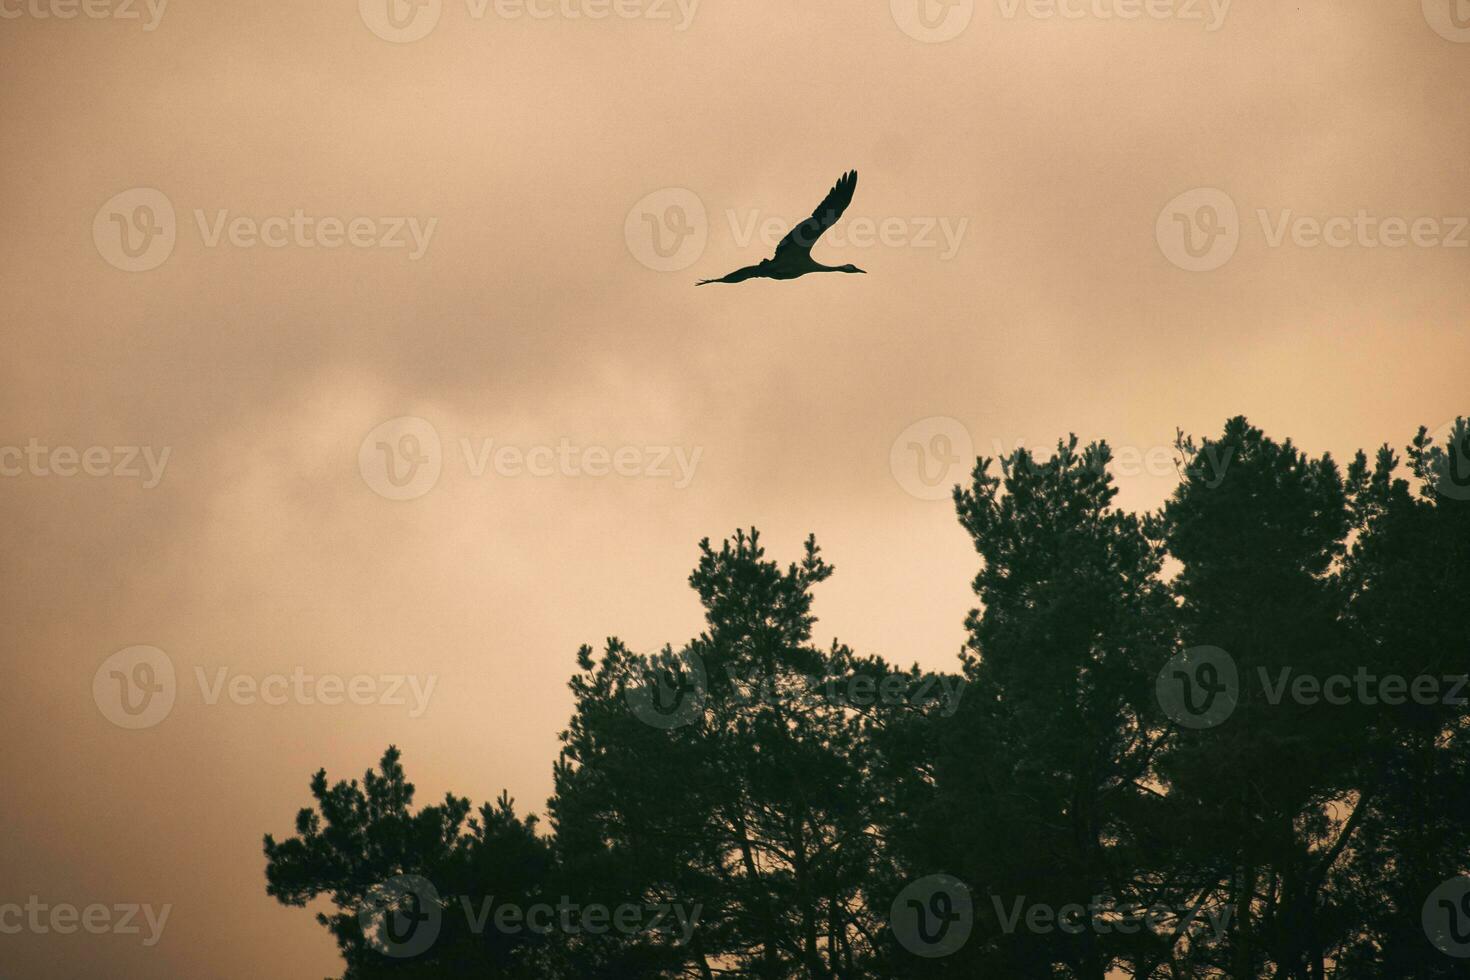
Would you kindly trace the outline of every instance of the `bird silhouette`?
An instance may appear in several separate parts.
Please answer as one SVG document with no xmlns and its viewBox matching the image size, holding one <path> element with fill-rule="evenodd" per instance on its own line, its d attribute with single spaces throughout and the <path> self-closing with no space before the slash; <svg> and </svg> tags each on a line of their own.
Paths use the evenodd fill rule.
<svg viewBox="0 0 1470 980">
<path fill-rule="evenodd" d="M 819 238 L 840 219 L 853 198 L 857 182 L 857 174 L 855 170 L 841 176 L 813 214 L 795 227 L 778 244 L 773 257 L 730 273 L 721 278 L 700 280 L 695 285 L 715 283 L 738 283 L 754 278 L 789 280 L 814 272 L 866 273 L 852 264 L 833 267 L 819 264 L 811 257 L 811 249 Z"/>
</svg>

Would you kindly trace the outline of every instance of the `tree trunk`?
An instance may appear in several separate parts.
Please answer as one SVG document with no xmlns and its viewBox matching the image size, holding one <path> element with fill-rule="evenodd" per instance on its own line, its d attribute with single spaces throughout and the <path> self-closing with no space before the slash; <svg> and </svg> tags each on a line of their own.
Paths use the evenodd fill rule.
<svg viewBox="0 0 1470 980">
<path fill-rule="evenodd" d="M 1253 859 L 1248 859 L 1241 871 L 1237 886 L 1235 916 L 1235 937 L 1232 976 L 1233 980 L 1258 980 L 1254 975 L 1251 922 L 1252 908 L 1256 877 L 1256 870 Z"/>
</svg>

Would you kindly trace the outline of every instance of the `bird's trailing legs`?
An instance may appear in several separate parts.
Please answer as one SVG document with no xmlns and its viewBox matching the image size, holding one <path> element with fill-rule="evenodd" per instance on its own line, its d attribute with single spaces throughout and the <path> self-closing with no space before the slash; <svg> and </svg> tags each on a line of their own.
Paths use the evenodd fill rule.
<svg viewBox="0 0 1470 980">
<path fill-rule="evenodd" d="M 721 278 L 700 280 L 695 285 L 702 285 L 714 283 L 737 283 L 745 281 L 751 278 L 763 275 L 765 262 L 758 265 L 745 267 L 732 272 Z"/>
</svg>

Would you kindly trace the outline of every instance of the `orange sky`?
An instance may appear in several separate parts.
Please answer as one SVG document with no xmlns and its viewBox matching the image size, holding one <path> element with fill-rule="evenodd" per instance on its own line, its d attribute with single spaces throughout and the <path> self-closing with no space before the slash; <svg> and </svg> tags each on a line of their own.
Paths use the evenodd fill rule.
<svg viewBox="0 0 1470 980">
<path fill-rule="evenodd" d="M 389 15 L 384 0 L 292 4 L 218 0 L 0 0 L 0 276 L 7 355 L 0 380 L 0 541 L 10 558 L 0 584 L 0 704 L 5 722 L 0 931 L 8 904 L 169 906 L 156 943 L 140 933 L 0 932 L 0 964 L 22 977 L 307 977 L 341 972 L 331 939 L 307 915 L 265 896 L 260 835 L 288 835 L 314 769 L 355 777 L 395 742 L 424 802 L 451 790 L 483 801 L 507 787 L 525 809 L 543 806 L 578 645 L 617 633 L 637 649 L 685 640 L 701 623 L 686 578 L 700 539 L 754 523 L 783 560 L 814 530 L 838 573 L 818 591 L 819 637 L 937 668 L 954 663 L 976 560 L 940 489 L 963 474 L 944 459 L 1079 436 L 1108 438 L 1120 454 L 1123 505 L 1156 507 L 1173 484 L 1164 455 L 1176 428 L 1208 435 L 1236 412 L 1314 453 L 1398 444 L 1467 410 L 1470 13 L 1443 0 L 1386 4 L 1125 0 L 789 3 L 772 0 L 436 0 Z M 854 205 L 815 256 L 870 273 L 693 289 L 693 282 L 751 263 L 849 167 L 861 172 Z M 106 706 L 114 653 L 140 645 L 160 649 L 174 671 L 172 709 L 143 728 Z M 382 678 L 406 680 L 394 705 Z"/>
</svg>

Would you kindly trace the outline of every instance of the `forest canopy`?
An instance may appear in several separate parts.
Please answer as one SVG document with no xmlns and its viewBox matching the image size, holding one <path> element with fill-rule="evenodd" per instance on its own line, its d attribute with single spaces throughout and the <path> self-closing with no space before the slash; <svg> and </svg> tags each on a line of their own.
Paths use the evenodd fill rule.
<svg viewBox="0 0 1470 980">
<path fill-rule="evenodd" d="M 318 771 L 290 838 L 265 837 L 267 892 L 284 904 L 331 903 L 318 917 L 336 939 L 348 977 L 755 978 L 999 977 L 1010 978 L 1433 978 L 1470 976 L 1470 687 L 1464 604 L 1470 592 L 1470 424 L 1459 419 L 1436 441 L 1422 428 L 1402 451 L 1358 452 L 1344 469 L 1233 417 L 1216 438 L 1177 440 L 1178 487 L 1155 513 L 1117 510 L 1108 444 L 1062 440 L 1045 459 L 1025 449 L 977 463 L 953 505 L 978 554 L 966 643 L 952 671 L 932 672 L 813 641 L 815 591 L 835 570 L 810 537 L 794 562 L 772 560 L 755 529 L 700 548 L 689 582 L 704 606 L 705 629 L 677 648 L 638 654 L 615 638 L 579 651 L 546 820 L 518 815 L 507 796 L 479 807 L 452 795 L 418 809 L 396 747 L 359 781 L 331 783 Z"/>
</svg>

